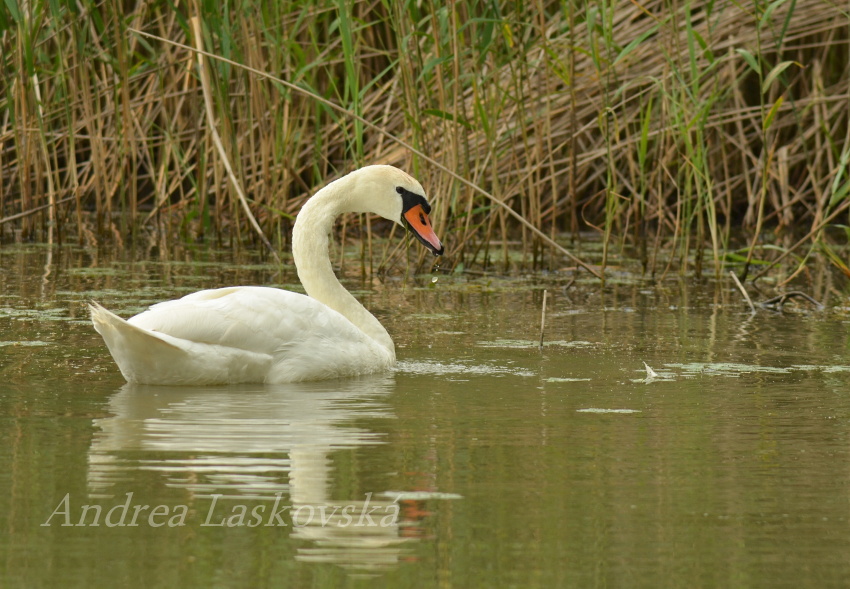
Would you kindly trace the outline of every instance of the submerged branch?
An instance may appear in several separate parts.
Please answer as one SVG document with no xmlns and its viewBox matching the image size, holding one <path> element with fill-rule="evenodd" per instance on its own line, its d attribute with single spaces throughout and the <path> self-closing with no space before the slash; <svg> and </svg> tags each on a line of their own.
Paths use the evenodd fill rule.
<svg viewBox="0 0 850 589">
<path fill-rule="evenodd" d="M 776 306 L 781 308 L 790 298 L 798 297 L 804 299 L 815 306 L 819 309 L 823 309 L 824 305 L 816 300 L 808 294 L 798 291 L 792 291 L 774 297 L 765 301 L 761 302 L 761 306 Z"/>
<path fill-rule="evenodd" d="M 548 290 L 544 289 L 543 294 L 542 308 L 541 315 L 540 335 L 539 342 L 539 348 L 542 349 L 543 347 L 546 316 L 546 309 Z"/>
</svg>

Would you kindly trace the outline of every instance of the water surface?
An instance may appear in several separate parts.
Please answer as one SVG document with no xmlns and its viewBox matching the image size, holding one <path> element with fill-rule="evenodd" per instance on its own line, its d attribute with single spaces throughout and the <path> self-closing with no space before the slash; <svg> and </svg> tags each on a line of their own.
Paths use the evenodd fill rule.
<svg viewBox="0 0 850 589">
<path fill-rule="evenodd" d="M 366 378 L 295 385 L 181 388 L 127 386 L 87 319 L 84 302 L 92 298 L 127 316 L 158 300 L 203 288 L 237 284 L 291 285 L 295 277 L 251 261 L 197 251 L 171 262 L 24 246 L 0 250 L 0 529 L 0 587 L 263 587 L 585 587 L 612 586 L 841 587 L 850 577 L 850 320 L 839 311 L 747 314 L 733 288 L 681 284 L 577 285 L 565 292 L 558 281 L 412 277 L 348 284 L 388 327 L 396 342 L 400 363 L 395 371 Z M 537 349 L 542 288 L 550 290 L 544 348 Z M 647 379 L 646 362 L 657 375 Z"/>
</svg>

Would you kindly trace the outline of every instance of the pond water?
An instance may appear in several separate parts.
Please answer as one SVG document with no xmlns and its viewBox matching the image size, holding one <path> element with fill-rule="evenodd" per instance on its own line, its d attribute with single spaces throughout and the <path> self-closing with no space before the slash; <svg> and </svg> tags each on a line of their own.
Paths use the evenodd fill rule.
<svg viewBox="0 0 850 589">
<path fill-rule="evenodd" d="M 398 368 L 382 376 L 298 385 L 188 388 L 127 386 L 88 320 L 84 302 L 93 298 L 127 317 L 153 302 L 199 289 L 240 283 L 291 286 L 295 276 L 212 252 L 188 251 L 168 262 L 77 250 L 17 246 L 0 250 L 0 587 L 694 587 L 839 587 L 850 581 L 850 320 L 846 310 L 747 313 L 732 285 L 577 284 L 565 291 L 563 282 L 430 276 L 347 284 L 387 326 L 397 343 Z M 538 349 L 542 289 L 548 289 L 545 347 Z M 648 379 L 645 363 L 658 375 Z"/>
</svg>

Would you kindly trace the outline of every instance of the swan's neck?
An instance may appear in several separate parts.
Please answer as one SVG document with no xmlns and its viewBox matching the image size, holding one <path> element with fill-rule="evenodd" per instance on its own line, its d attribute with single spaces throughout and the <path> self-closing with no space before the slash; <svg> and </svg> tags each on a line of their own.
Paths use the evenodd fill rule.
<svg viewBox="0 0 850 589">
<path fill-rule="evenodd" d="M 329 238 L 336 217 L 345 212 L 358 212 L 351 204 L 351 195 L 345 193 L 345 182 L 337 181 L 325 187 L 308 200 L 299 213 L 293 231 L 293 256 L 299 278 L 308 295 L 343 315 L 369 337 L 387 349 L 394 356 L 394 345 L 388 333 L 378 320 L 345 289 L 334 274 L 329 256 Z"/>
</svg>

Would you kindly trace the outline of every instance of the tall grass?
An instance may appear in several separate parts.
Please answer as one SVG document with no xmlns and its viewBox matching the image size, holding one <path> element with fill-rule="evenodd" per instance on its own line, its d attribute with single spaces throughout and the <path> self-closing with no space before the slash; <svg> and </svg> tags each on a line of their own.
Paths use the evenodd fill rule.
<svg viewBox="0 0 850 589">
<path fill-rule="evenodd" d="M 850 182 L 850 17 L 845 6 L 820 0 L 669 0 L 584 2 L 384 1 L 194 2 L 177 4 L 156 0 L 134 3 L 7 0 L 0 9 L 0 243 L 18 239 L 122 245 L 144 233 L 162 242 L 203 238 L 234 247 L 285 247 L 293 219 L 305 198 L 324 182 L 365 163 L 393 163 L 419 176 L 435 203 L 436 220 L 454 266 L 588 267 L 594 273 L 625 249 L 634 247 L 648 274 L 661 274 L 673 267 L 718 273 L 732 262 L 746 274 L 755 263 L 823 256 L 845 272 Z M 405 259 L 403 244 L 373 241 L 392 229 L 384 221 L 352 216 L 342 225 L 344 238 L 361 238 L 363 258 L 383 270 Z M 586 250 L 580 231 L 599 231 L 605 246 L 601 258 Z M 201 69 L 192 48 L 201 47 L 224 60 L 206 58 Z M 200 24 L 201 39 L 192 31 L 193 18 Z"/>
</svg>

